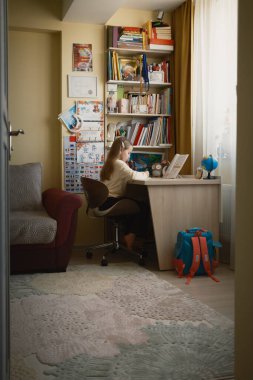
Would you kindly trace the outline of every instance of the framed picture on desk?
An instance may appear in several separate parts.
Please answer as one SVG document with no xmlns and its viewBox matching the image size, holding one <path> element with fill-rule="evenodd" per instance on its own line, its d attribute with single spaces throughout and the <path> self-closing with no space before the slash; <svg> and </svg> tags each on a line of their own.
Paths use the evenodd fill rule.
<svg viewBox="0 0 253 380">
<path fill-rule="evenodd" d="M 161 162 L 164 158 L 164 153 L 160 152 L 152 152 L 136 151 L 132 151 L 130 155 L 130 160 L 132 168 L 133 169 L 139 171 L 144 171 L 149 170 L 150 176 L 152 172 L 152 165 L 155 163 L 161 163 Z"/>
</svg>

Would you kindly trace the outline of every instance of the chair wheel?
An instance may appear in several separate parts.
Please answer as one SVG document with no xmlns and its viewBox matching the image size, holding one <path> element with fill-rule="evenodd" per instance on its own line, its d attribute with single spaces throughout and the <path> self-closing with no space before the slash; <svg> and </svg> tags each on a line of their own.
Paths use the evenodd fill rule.
<svg viewBox="0 0 253 380">
<path fill-rule="evenodd" d="M 148 256 L 148 252 L 146 251 L 142 251 L 140 255 L 141 256 L 144 258 L 147 258 Z"/>
<path fill-rule="evenodd" d="M 108 266 L 108 262 L 106 258 L 107 257 L 103 257 L 101 261 L 101 266 Z"/>
<path fill-rule="evenodd" d="M 138 263 L 140 266 L 144 266 L 145 265 L 145 261 L 142 255 L 141 256 L 140 254 Z"/>
<path fill-rule="evenodd" d="M 91 259 L 93 255 L 94 254 L 90 251 L 87 251 L 86 253 L 86 257 L 87 259 Z"/>
</svg>

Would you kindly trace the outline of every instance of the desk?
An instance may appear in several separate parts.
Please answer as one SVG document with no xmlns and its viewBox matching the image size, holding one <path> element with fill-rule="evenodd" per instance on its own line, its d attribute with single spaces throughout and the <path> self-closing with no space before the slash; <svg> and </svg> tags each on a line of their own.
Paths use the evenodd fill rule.
<svg viewBox="0 0 253 380">
<path fill-rule="evenodd" d="M 153 226 L 158 260 L 160 270 L 166 270 L 173 269 L 172 262 L 178 231 L 194 227 L 200 227 L 212 231 L 215 240 L 219 240 L 220 201 L 221 185 L 220 178 L 210 180 L 196 179 L 192 176 L 183 176 L 178 179 L 150 178 L 143 180 L 135 180 L 127 185 L 127 196 L 137 200 L 142 200 L 148 198 L 150 205 Z"/>
</svg>

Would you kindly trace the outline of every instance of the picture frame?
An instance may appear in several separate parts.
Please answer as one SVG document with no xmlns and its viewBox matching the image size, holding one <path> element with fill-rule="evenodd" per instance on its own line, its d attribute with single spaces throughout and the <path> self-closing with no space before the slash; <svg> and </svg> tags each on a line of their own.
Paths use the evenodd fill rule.
<svg viewBox="0 0 253 380">
<path fill-rule="evenodd" d="M 119 58 L 119 64 L 120 78 L 121 80 L 130 81 L 137 80 L 137 75 L 138 63 L 136 59 L 132 58 L 125 58 L 121 57 L 123 58 Z"/>
<path fill-rule="evenodd" d="M 93 63 L 92 48 L 92 44 L 85 44 L 73 43 L 72 62 L 72 71 L 93 71 Z"/>
<path fill-rule="evenodd" d="M 152 71 L 154 72 L 149 72 L 148 74 L 150 83 L 154 82 L 159 83 L 164 83 L 164 71 Z"/>
<path fill-rule="evenodd" d="M 73 98 L 96 98 L 97 96 L 97 77 L 93 76 L 82 76 L 68 75 L 68 97 Z"/>
</svg>

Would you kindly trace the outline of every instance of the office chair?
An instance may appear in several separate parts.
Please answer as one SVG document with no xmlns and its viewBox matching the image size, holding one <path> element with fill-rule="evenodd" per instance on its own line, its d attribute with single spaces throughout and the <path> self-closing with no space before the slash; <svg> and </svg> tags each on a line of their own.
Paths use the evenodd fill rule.
<svg viewBox="0 0 253 380">
<path fill-rule="evenodd" d="M 81 181 L 84 191 L 85 196 L 87 203 L 86 213 L 89 217 L 94 218 L 99 218 L 103 217 L 108 218 L 113 222 L 115 235 L 113 241 L 97 245 L 90 246 L 86 247 L 86 257 L 91 259 L 93 250 L 101 248 L 112 248 L 112 251 L 116 251 L 120 249 L 125 249 L 127 248 L 119 243 L 119 232 L 120 218 L 125 215 L 134 214 L 140 212 L 140 208 L 136 202 L 130 199 L 122 199 L 118 201 L 115 205 L 106 210 L 99 210 L 99 206 L 103 204 L 106 200 L 108 196 L 109 191 L 106 185 L 100 181 L 85 177 L 81 177 Z M 135 252 L 139 257 L 138 265 L 144 265 L 143 253 L 139 253 Z M 101 261 L 101 266 L 107 266 L 108 262 L 106 254 L 104 254 Z"/>
</svg>

